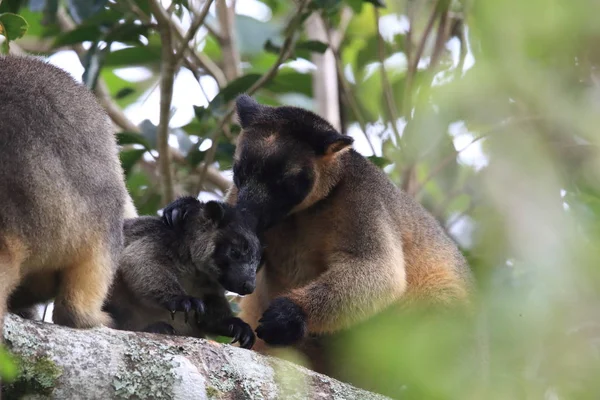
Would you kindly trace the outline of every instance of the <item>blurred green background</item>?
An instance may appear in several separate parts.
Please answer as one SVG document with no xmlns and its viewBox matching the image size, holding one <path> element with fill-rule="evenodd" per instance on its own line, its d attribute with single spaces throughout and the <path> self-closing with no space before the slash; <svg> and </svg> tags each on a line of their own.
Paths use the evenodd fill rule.
<svg viewBox="0 0 600 400">
<path fill-rule="evenodd" d="M 404 398 L 589 399 L 600 397 L 600 253 L 600 21 L 600 2 L 588 0 L 489 0 L 485 1 L 375 0 L 214 0 L 145 1 L 141 0 L 3 0 L 0 6 L 0 32 L 6 33 L 2 51 L 44 55 L 95 91 L 114 122 L 129 188 L 141 214 L 154 214 L 177 195 L 192 194 L 204 199 L 221 198 L 230 183 L 232 157 L 239 128 L 232 118 L 232 101 L 238 93 L 249 91 L 262 103 L 295 105 L 310 108 L 356 139 L 355 148 L 382 168 L 391 179 L 431 211 L 467 255 L 481 291 L 477 303 L 479 356 L 463 349 L 473 342 L 472 326 L 457 319 L 439 321 L 381 316 L 351 340 L 353 361 L 363 366 L 359 378 L 371 389 Z"/>
</svg>

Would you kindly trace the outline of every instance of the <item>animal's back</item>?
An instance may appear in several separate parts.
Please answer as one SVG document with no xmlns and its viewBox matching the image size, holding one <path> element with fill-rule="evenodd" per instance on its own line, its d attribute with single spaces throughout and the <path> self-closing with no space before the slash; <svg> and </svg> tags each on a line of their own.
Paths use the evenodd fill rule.
<svg viewBox="0 0 600 400">
<path fill-rule="evenodd" d="M 43 277 L 56 271 L 60 273 L 59 287 L 48 287 L 48 293 L 56 295 L 53 318 L 55 323 L 82 328 L 108 323 L 108 318 L 101 310 L 102 303 L 110 285 L 122 245 L 122 224 L 126 204 L 130 202 L 118 156 L 118 149 L 109 120 L 91 92 L 65 72 L 41 60 L 30 57 L 5 56 L 0 59 L 0 207 L 0 318 L 4 312 L 7 298 L 26 277 L 43 282 Z M 27 293 L 27 288 L 19 287 L 18 293 Z"/>
<path fill-rule="evenodd" d="M 393 242 L 402 246 L 404 265 L 397 265 L 406 269 L 407 295 L 402 299 L 409 301 L 418 298 L 422 300 L 430 299 L 443 303 L 458 300 L 466 300 L 472 288 L 472 276 L 469 266 L 454 241 L 446 234 L 437 220 L 418 202 L 391 182 L 381 170 L 357 153 L 353 151 L 350 155 L 348 180 L 349 192 L 344 194 L 345 201 L 360 204 L 369 204 L 371 208 L 361 211 L 364 221 L 363 230 L 368 235 L 373 235 L 368 230 L 371 221 L 378 221 L 375 226 L 386 226 Z M 352 207 L 346 207 L 349 212 L 355 213 Z"/>
<path fill-rule="evenodd" d="M 41 60 L 9 56 L 0 58 L 0 91 L 2 98 L 0 105 L 0 224 L 5 235 L 17 236 L 25 240 L 32 258 L 28 264 L 57 263 L 67 248 L 76 246 L 73 241 L 91 241 L 94 230 L 105 230 L 112 216 L 121 214 L 126 193 L 118 158 L 116 142 L 106 115 L 91 93 L 64 71 Z"/>
</svg>

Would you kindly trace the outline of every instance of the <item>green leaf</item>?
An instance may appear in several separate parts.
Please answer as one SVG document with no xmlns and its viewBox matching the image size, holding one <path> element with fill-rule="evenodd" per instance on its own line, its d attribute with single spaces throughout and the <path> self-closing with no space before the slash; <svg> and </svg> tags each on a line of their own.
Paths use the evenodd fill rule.
<svg viewBox="0 0 600 400">
<path fill-rule="evenodd" d="M 200 151 L 196 145 L 192 150 L 189 151 L 186 157 L 186 159 L 190 165 L 194 166 L 194 167 L 204 160 L 206 153 L 206 151 Z"/>
<path fill-rule="evenodd" d="M 383 168 L 389 165 L 393 163 L 389 160 L 383 157 L 375 156 L 368 156 L 367 159 L 368 159 L 379 168 Z"/>
<path fill-rule="evenodd" d="M 53 47 L 58 47 L 80 43 L 87 41 L 97 41 L 100 37 L 102 33 L 98 25 L 90 25 L 84 24 L 72 30 L 59 35 L 53 43 Z"/>
<path fill-rule="evenodd" d="M 18 372 L 18 368 L 14 359 L 9 352 L 2 347 L 0 347 L 0 379 L 4 380 L 9 382 L 14 380 L 17 376 Z"/>
<path fill-rule="evenodd" d="M 105 60 L 105 66 L 127 66 L 142 65 L 152 63 L 158 63 L 161 58 L 161 50 L 159 46 L 147 45 L 149 46 L 137 47 L 131 47 L 118 50 L 109 53 Z"/>
<path fill-rule="evenodd" d="M 145 91 L 154 86 L 155 87 L 159 78 L 156 74 L 152 74 L 146 79 L 136 82 L 131 82 L 117 76 L 114 72 L 115 68 L 106 67 L 106 61 L 100 75 L 108 87 L 110 95 L 115 99 L 120 108 L 124 108 L 136 102 Z"/>
<path fill-rule="evenodd" d="M 356 63 L 357 68 L 363 68 L 370 63 L 379 61 L 378 46 L 379 46 L 378 39 L 376 33 L 366 39 L 365 43 L 357 54 Z M 388 42 L 384 40 L 384 53 L 386 58 L 392 55 L 395 51 L 392 45 Z M 396 37 L 400 37 L 398 40 L 397 45 L 402 46 L 403 44 L 403 35 L 396 35 Z"/>
<path fill-rule="evenodd" d="M 138 144 L 144 146 L 147 151 L 149 151 L 153 148 L 148 140 L 142 135 L 138 133 L 134 132 L 121 132 L 117 134 L 117 140 L 118 144 L 122 146 L 129 144 Z"/>
<path fill-rule="evenodd" d="M 85 24 L 88 25 L 98 25 L 111 27 L 119 23 L 120 20 L 126 18 L 125 13 L 117 9 L 114 8 L 104 9 L 86 19 Z"/>
<path fill-rule="evenodd" d="M 215 160 L 219 162 L 219 166 L 221 170 L 231 169 L 233 162 L 233 158 L 235 151 L 235 145 L 226 141 L 217 144 L 217 151 L 215 156 Z"/>
<path fill-rule="evenodd" d="M 194 112 L 195 115 L 198 120 L 202 120 L 208 115 L 207 112 L 208 111 L 206 107 L 200 106 L 193 106 Z"/>
<path fill-rule="evenodd" d="M 159 189 L 156 185 L 155 181 L 151 178 L 143 171 L 137 170 L 133 170 L 127 177 L 127 188 L 131 195 L 134 201 L 134 203 L 140 215 L 157 215 L 157 212 L 160 207 L 162 198 L 160 194 L 156 191 Z"/>
<path fill-rule="evenodd" d="M 365 2 L 373 4 L 376 7 L 380 7 L 385 8 L 386 6 L 385 2 L 382 0 L 364 0 Z"/>
<path fill-rule="evenodd" d="M 0 15 L 0 35 L 4 35 L 6 39 L 3 44 L 3 47 L 6 52 L 8 52 L 9 46 L 9 42 L 13 40 L 17 39 L 23 36 L 26 32 L 28 28 L 28 24 L 24 18 L 16 14 L 10 13 L 4 13 Z"/>
<path fill-rule="evenodd" d="M 150 3 L 148 0 L 134 0 L 136 4 L 140 9 L 142 11 L 147 15 L 151 14 Z"/>
<path fill-rule="evenodd" d="M 178 141 L 179 149 L 184 156 L 188 154 L 188 153 L 195 145 L 191 140 L 188 134 L 184 130 L 180 128 L 172 129 L 172 133 L 176 136 Z"/>
<path fill-rule="evenodd" d="M 328 45 L 327 44 L 320 41 L 314 40 L 310 40 L 308 41 L 298 42 L 295 48 L 297 51 L 303 50 L 307 50 L 312 52 L 316 52 L 322 54 L 328 49 Z"/>
<path fill-rule="evenodd" d="M 118 25 L 112 29 L 107 35 L 105 39 L 106 42 L 113 42 L 115 41 L 124 43 L 137 44 L 142 44 L 139 38 L 141 36 L 148 36 L 148 26 L 144 25 L 138 25 L 131 22 Z"/>
<path fill-rule="evenodd" d="M 202 52 L 211 59 L 216 60 L 220 60 L 222 57 L 221 45 L 219 43 L 211 34 L 204 40 L 204 47 L 202 48 Z"/>
<path fill-rule="evenodd" d="M 0 13 L 6 13 L 4 12 L 13 13 L 18 13 L 21 8 L 26 2 L 26 0 L 2 0 L 4 1 L 0 1 Z"/>
<path fill-rule="evenodd" d="M 276 19 L 275 21 L 263 22 L 248 16 L 236 14 L 235 19 L 235 23 L 236 29 L 235 33 L 238 47 L 242 56 L 252 56 L 263 52 L 263 44 L 269 39 L 273 40 L 281 36 L 282 25 Z"/>
<path fill-rule="evenodd" d="M 147 120 L 143 120 L 139 126 L 142 132 L 143 137 L 145 138 L 153 149 L 157 147 L 157 126 L 153 124 L 150 120 L 146 119 Z"/>
<path fill-rule="evenodd" d="M 312 74 L 309 73 L 305 74 L 300 73 L 290 68 L 282 68 L 275 78 L 264 87 L 273 92 L 278 94 L 291 93 L 301 93 L 310 97 L 312 96 Z"/>
<path fill-rule="evenodd" d="M 114 96 L 116 100 L 122 99 L 134 93 L 135 93 L 135 89 L 131 87 L 125 87 L 121 89 L 120 89 Z"/>
<path fill-rule="evenodd" d="M 108 0 L 67 0 L 67 4 L 69 9 L 70 14 L 76 24 L 81 24 L 85 20 L 98 13 L 102 11 Z"/>
<path fill-rule="evenodd" d="M 346 0 L 346 3 L 351 7 L 355 14 L 360 14 L 362 10 L 363 4 L 363 0 Z"/>
<path fill-rule="evenodd" d="M 146 153 L 146 149 L 135 149 L 131 150 L 125 150 L 120 152 L 120 159 L 122 167 L 126 176 L 130 174 L 131 170 L 135 165 L 142 157 Z"/>
<path fill-rule="evenodd" d="M 279 45 L 274 44 L 272 40 L 270 39 L 269 39 L 264 43 L 263 47 L 265 51 L 275 54 L 279 54 L 281 51 L 281 46 Z"/>
<path fill-rule="evenodd" d="M 327 11 L 337 10 L 340 6 L 342 1 L 340 0 L 313 0 L 313 5 L 319 9 L 321 9 Z"/>
<path fill-rule="evenodd" d="M 232 163 L 233 157 L 235 150 L 235 145 L 232 144 L 226 141 L 222 141 L 217 144 L 217 150 L 215 156 L 215 161 L 218 161 L 221 169 L 226 169 L 230 168 Z M 191 150 L 189 152 L 186 157 L 187 161 L 193 166 L 197 166 L 201 162 L 203 161 L 205 157 L 209 150 L 202 151 L 198 150 L 199 146 L 197 145 Z"/>
<path fill-rule="evenodd" d="M 247 91 L 254 83 L 260 79 L 261 74 L 257 74 L 251 73 L 238 78 L 231 82 L 215 96 L 209 105 L 209 109 L 214 113 L 217 112 L 229 102 L 235 99 L 238 95 Z"/>
<path fill-rule="evenodd" d="M 51 41 L 55 39 L 57 35 L 61 33 L 60 28 L 57 24 L 53 23 L 50 17 L 46 17 L 42 11 L 34 12 L 27 8 L 22 8 L 19 14 L 22 17 L 28 22 L 28 28 L 24 38 L 30 38 L 34 40 L 41 38 L 47 38 Z M 37 54 L 43 55 L 50 54 L 45 52 L 40 52 Z M 53 51 L 51 48 L 47 50 Z"/>
</svg>

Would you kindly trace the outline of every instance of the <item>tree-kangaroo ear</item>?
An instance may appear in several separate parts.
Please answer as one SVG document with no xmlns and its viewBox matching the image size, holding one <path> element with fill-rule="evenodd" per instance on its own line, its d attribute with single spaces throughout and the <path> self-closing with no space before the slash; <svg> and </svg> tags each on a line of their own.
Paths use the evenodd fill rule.
<svg viewBox="0 0 600 400">
<path fill-rule="evenodd" d="M 262 110 L 263 106 L 257 102 L 253 98 L 246 94 L 242 94 L 236 98 L 236 109 L 239 121 L 242 128 L 246 128 L 250 126 L 255 120 L 257 116 Z"/>
<path fill-rule="evenodd" d="M 331 132 L 327 137 L 324 144 L 323 155 L 331 155 L 336 153 L 352 145 L 354 141 L 352 137 L 340 134 L 336 132 Z"/>
<path fill-rule="evenodd" d="M 163 213 L 162 218 L 164 223 L 169 226 L 173 228 L 180 227 L 183 223 L 185 218 L 193 207 L 198 207 L 200 203 L 199 200 L 194 197 L 190 196 L 185 196 L 177 199 L 170 203 L 163 209 Z"/>
<path fill-rule="evenodd" d="M 220 223 L 224 217 L 225 213 L 225 209 L 222 203 L 215 201 L 208 201 L 204 207 L 204 214 L 206 218 L 212 221 L 216 224 Z"/>
</svg>

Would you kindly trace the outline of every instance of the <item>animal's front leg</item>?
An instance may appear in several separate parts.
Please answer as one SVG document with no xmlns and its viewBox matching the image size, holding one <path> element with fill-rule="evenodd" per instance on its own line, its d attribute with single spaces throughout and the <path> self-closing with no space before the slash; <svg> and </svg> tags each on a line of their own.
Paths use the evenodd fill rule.
<svg viewBox="0 0 600 400">
<path fill-rule="evenodd" d="M 319 334 L 336 332 L 349 327 L 379 312 L 397 300 L 404 294 L 406 286 L 403 264 L 398 265 L 386 264 L 382 259 L 377 263 L 370 261 L 346 257 L 314 281 L 303 287 L 293 290 L 286 295 L 274 299 L 263 314 L 256 331 L 258 337 L 270 345 L 291 345 L 300 341 L 309 333 Z"/>
</svg>

